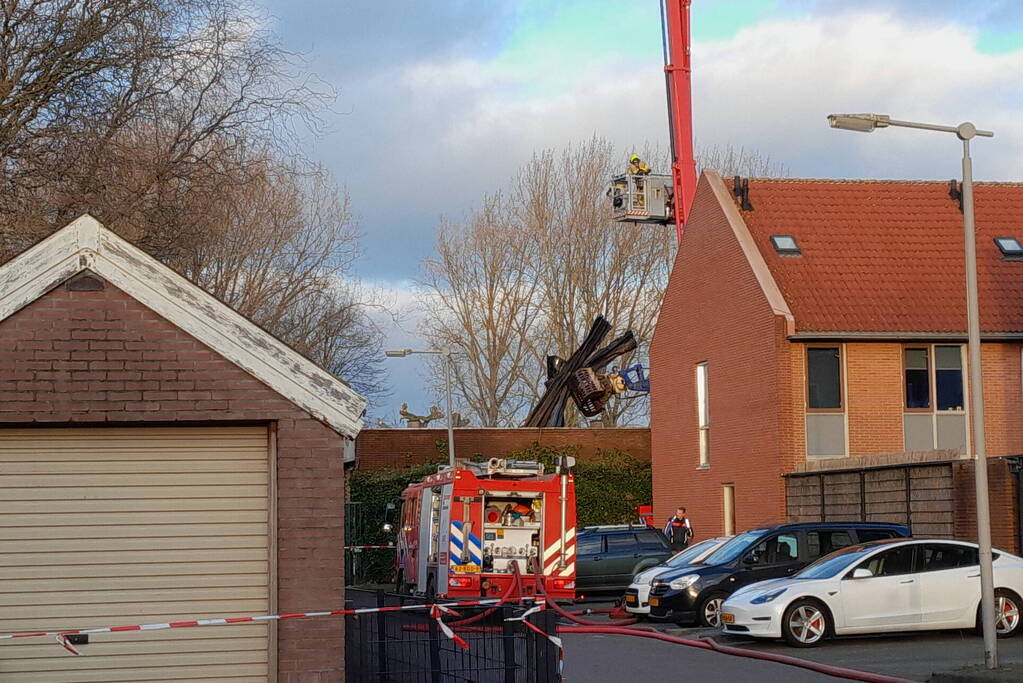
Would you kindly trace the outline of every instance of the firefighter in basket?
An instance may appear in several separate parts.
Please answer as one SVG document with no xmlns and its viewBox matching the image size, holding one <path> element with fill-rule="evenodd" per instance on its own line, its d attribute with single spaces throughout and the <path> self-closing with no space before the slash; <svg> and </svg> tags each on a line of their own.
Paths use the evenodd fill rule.
<svg viewBox="0 0 1023 683">
<path fill-rule="evenodd" d="M 647 175 L 651 173 L 651 168 L 647 163 L 642 161 L 640 157 L 636 154 L 631 154 L 627 167 L 627 173 L 633 175 Z"/>
</svg>

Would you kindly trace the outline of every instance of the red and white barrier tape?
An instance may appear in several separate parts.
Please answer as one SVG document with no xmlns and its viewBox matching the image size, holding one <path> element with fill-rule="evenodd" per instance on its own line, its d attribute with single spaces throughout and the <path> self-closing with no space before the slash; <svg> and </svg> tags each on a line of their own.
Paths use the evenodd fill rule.
<svg viewBox="0 0 1023 683">
<path fill-rule="evenodd" d="M 505 621 L 521 621 L 525 626 L 549 641 L 558 649 L 558 679 L 560 682 L 563 678 L 564 655 L 563 642 L 560 637 L 547 633 L 535 625 L 528 621 L 528 617 L 533 614 L 542 611 L 547 608 L 544 602 L 539 602 L 517 617 L 506 618 Z"/>
<path fill-rule="evenodd" d="M 449 614 L 455 616 L 459 616 L 455 611 L 437 604 L 431 606 L 430 615 L 437 623 L 444 635 L 460 646 L 463 650 L 468 650 L 469 646 L 467 642 L 453 631 L 450 626 L 443 621 L 443 614 Z"/>
<path fill-rule="evenodd" d="M 494 605 L 501 602 L 501 598 L 488 598 L 483 600 L 350 609 L 269 615 L 229 617 L 158 623 L 101 627 L 85 629 L 68 629 L 59 631 L 29 632 L 6 634 L 0 634 L 0 640 L 50 637 L 54 638 L 63 648 L 76 655 L 82 654 L 68 641 L 67 636 L 81 634 L 112 633 L 130 631 L 150 631 L 180 628 L 274 621 L 289 619 L 368 614 L 372 613 L 423 610 L 429 610 L 430 616 L 438 620 L 443 633 L 464 648 L 468 648 L 468 644 L 462 639 L 454 634 L 440 618 L 443 613 L 458 615 L 450 608 Z"/>
</svg>

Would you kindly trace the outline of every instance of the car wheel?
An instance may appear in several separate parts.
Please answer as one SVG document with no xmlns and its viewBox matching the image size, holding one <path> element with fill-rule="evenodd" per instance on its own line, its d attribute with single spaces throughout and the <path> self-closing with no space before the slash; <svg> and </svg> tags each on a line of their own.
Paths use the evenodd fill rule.
<svg viewBox="0 0 1023 683">
<path fill-rule="evenodd" d="M 720 609 L 727 596 L 721 593 L 711 593 L 700 602 L 698 609 L 698 618 L 703 626 L 714 628 L 720 628 L 721 624 L 720 619 Z"/>
<path fill-rule="evenodd" d="M 1023 606 L 1023 602 L 1015 592 L 1004 588 L 997 588 L 995 592 L 995 618 L 996 634 L 998 638 L 1011 638 L 1019 632 L 1023 615 L 1020 610 Z M 982 635 L 981 616 L 981 607 L 978 607 L 976 632 Z"/>
<path fill-rule="evenodd" d="M 830 616 L 827 610 L 819 603 L 813 600 L 805 599 L 800 599 L 791 604 L 785 611 L 782 620 L 781 626 L 783 637 L 788 644 L 795 647 L 813 647 L 818 645 L 827 637 L 830 627 Z"/>
</svg>

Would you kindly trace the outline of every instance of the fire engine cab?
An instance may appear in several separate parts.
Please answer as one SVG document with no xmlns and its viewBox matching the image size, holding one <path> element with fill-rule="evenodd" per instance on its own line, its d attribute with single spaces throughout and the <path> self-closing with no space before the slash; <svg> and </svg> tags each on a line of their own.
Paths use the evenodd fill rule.
<svg viewBox="0 0 1023 683">
<path fill-rule="evenodd" d="M 564 455 L 555 473 L 545 474 L 542 463 L 494 458 L 484 463 L 461 462 L 455 469 L 444 466 L 421 482 L 409 485 L 402 494 L 402 518 L 397 540 L 396 583 L 398 592 L 416 592 L 432 597 L 494 597 L 513 589 L 513 595 L 536 595 L 536 568 L 542 567 L 545 591 L 553 599 L 575 598 L 575 496 L 571 468 L 575 459 Z M 511 588 L 518 578 L 520 591 Z"/>
</svg>

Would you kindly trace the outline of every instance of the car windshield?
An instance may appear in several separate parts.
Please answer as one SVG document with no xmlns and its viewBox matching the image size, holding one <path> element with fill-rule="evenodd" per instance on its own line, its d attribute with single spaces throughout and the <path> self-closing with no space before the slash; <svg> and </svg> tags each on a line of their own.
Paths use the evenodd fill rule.
<svg viewBox="0 0 1023 683">
<path fill-rule="evenodd" d="M 720 541 L 712 539 L 703 541 L 692 546 L 670 558 L 664 564 L 668 566 L 677 568 L 689 564 Z"/>
<path fill-rule="evenodd" d="M 753 543 L 769 532 L 765 529 L 758 529 L 745 532 L 736 536 L 702 561 L 701 563 L 707 565 L 718 565 L 728 563 L 735 559 L 741 554 Z"/>
<path fill-rule="evenodd" d="M 809 579 L 818 579 L 833 578 L 847 569 L 872 551 L 877 549 L 876 545 L 865 546 L 860 544 L 839 550 L 821 558 L 794 575 L 794 578 Z"/>
</svg>

